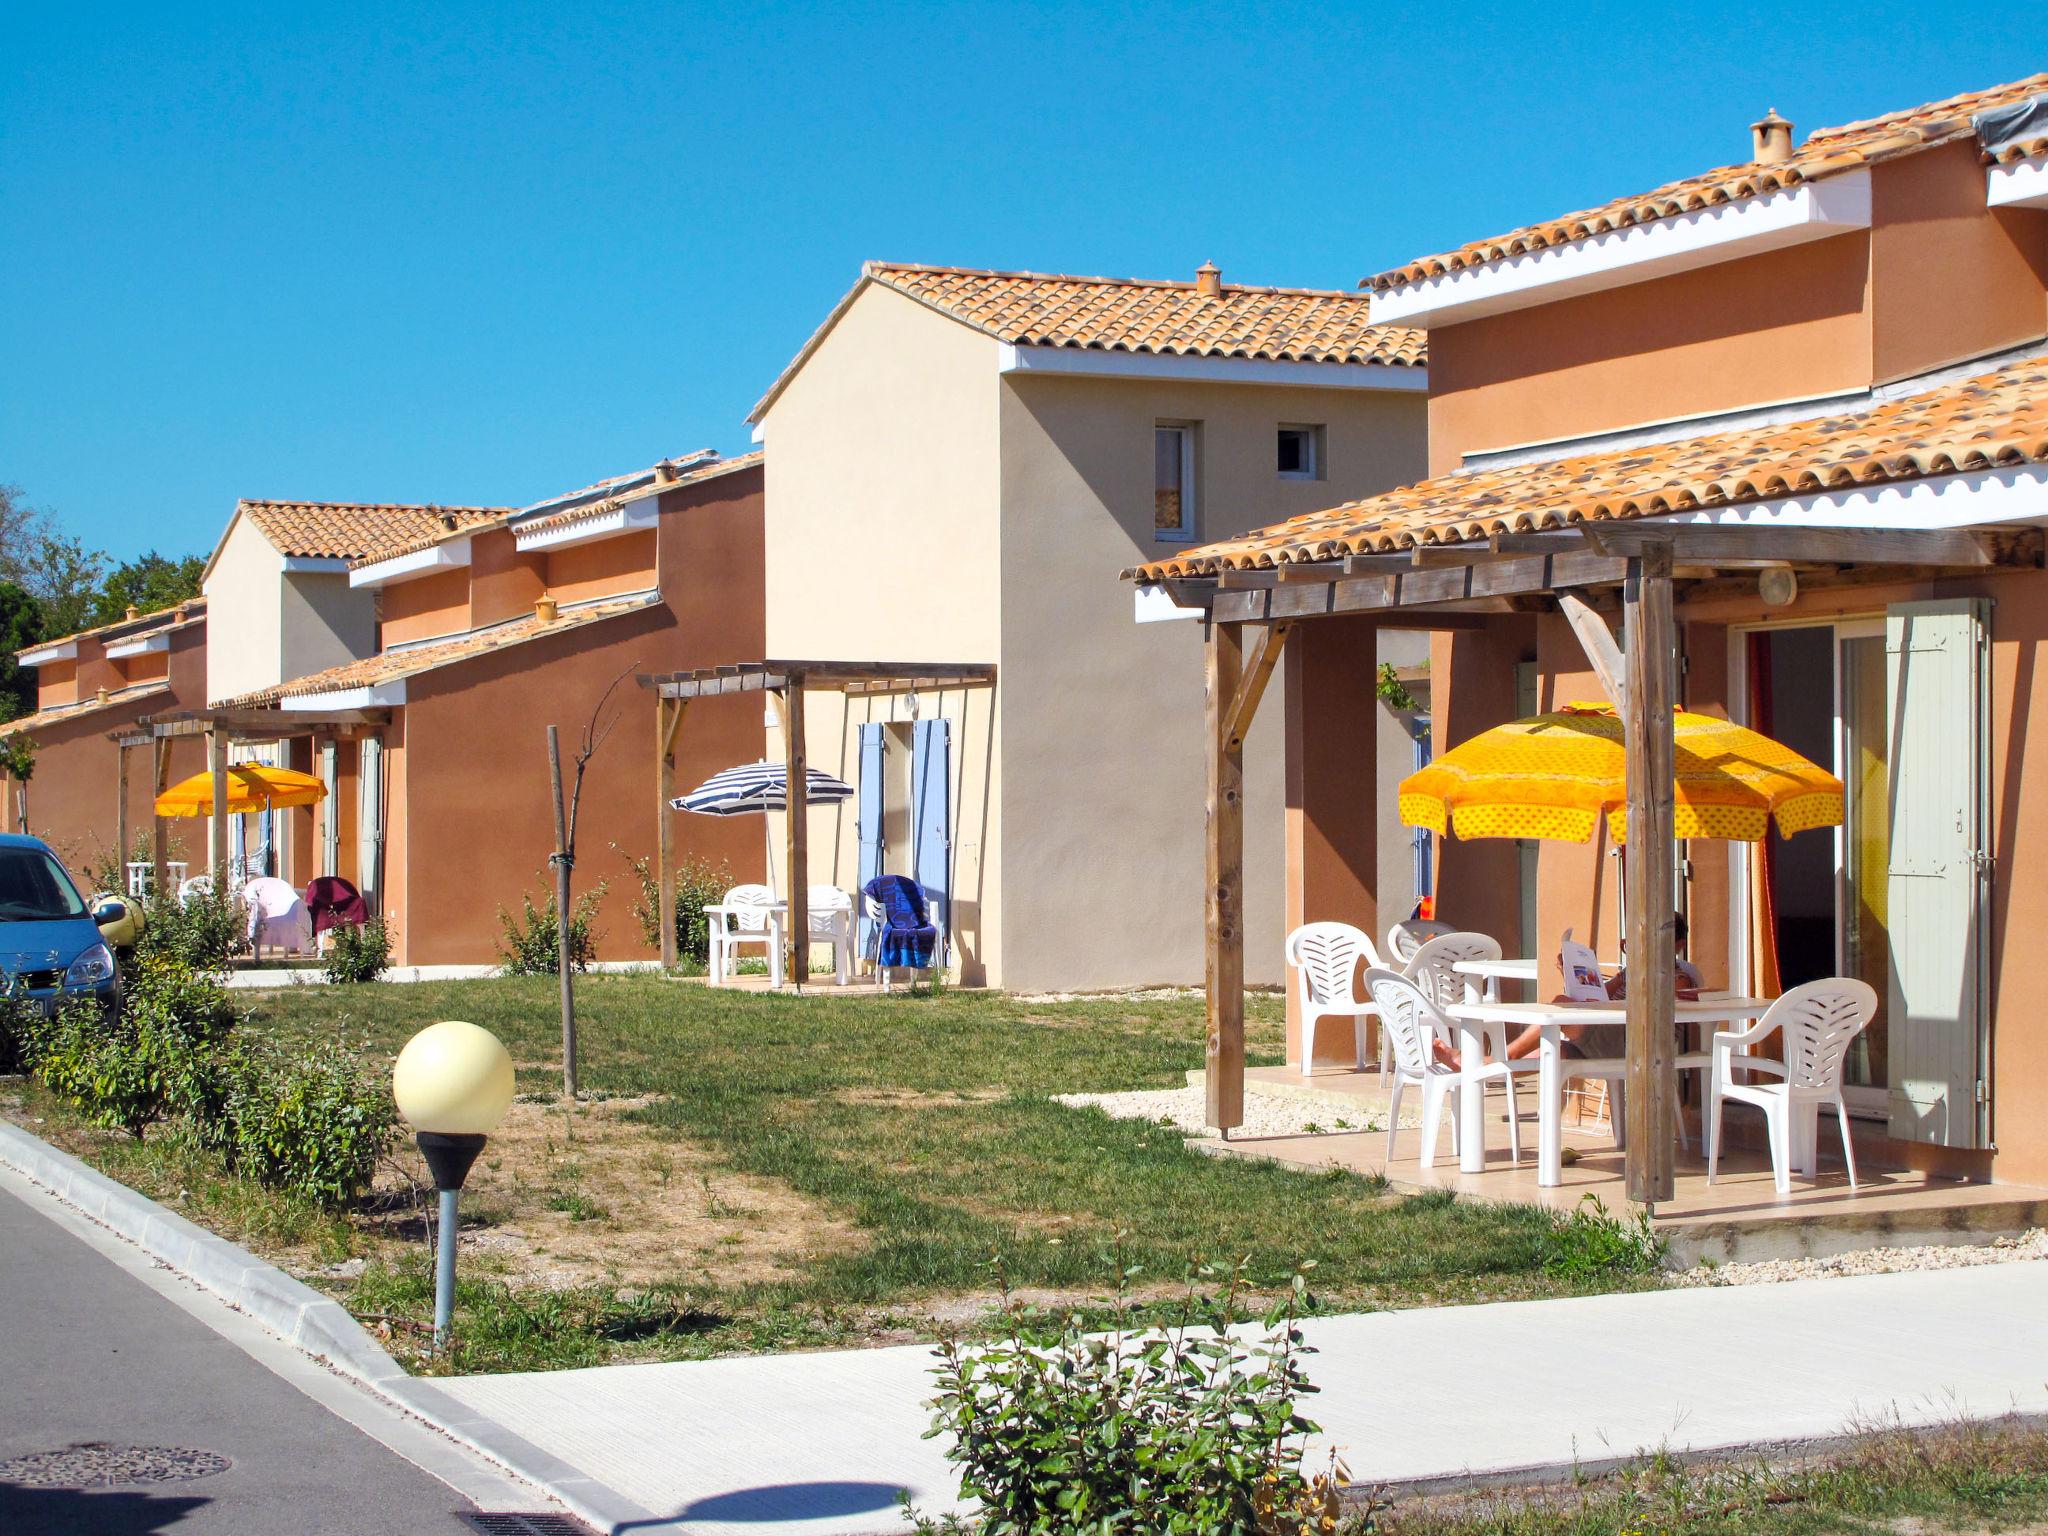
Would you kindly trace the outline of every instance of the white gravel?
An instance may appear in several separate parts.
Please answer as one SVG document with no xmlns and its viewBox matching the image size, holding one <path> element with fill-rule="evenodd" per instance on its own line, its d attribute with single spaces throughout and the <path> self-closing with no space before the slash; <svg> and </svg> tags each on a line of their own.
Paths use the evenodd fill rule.
<svg viewBox="0 0 2048 1536">
<path fill-rule="evenodd" d="M 1946 1245 L 1867 1249 L 1824 1257 L 1694 1266 L 1671 1277 L 1676 1286 L 1722 1286 L 1766 1284 L 1813 1278 L 1970 1267 L 2007 1262 L 2048 1259 L 2048 1232 L 2036 1227 L 2016 1236 L 2002 1236 L 1982 1245 Z"/>
<path fill-rule="evenodd" d="M 1333 1096 L 1259 1093 L 1255 1085 L 1247 1084 L 1244 1124 L 1234 1132 L 1233 1139 L 1290 1136 L 1340 1131 L 1383 1131 L 1385 1122 L 1380 1114 Z M 1205 1123 L 1205 1094 L 1200 1086 L 1173 1089 L 1055 1096 L 1055 1101 L 1071 1107 L 1096 1107 L 1113 1118 L 1138 1120 L 1170 1126 L 1190 1136 L 1212 1138 L 1216 1135 Z M 1411 1116 L 1403 1114 L 1404 1126 Z"/>
</svg>

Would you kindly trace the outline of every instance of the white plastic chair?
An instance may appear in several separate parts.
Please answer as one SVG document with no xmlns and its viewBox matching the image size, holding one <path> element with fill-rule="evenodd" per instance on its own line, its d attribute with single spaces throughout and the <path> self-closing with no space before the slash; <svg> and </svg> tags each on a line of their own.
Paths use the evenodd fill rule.
<svg viewBox="0 0 2048 1536">
<path fill-rule="evenodd" d="M 1434 920 L 1412 919 L 1396 923 L 1389 930 L 1387 937 L 1387 956 L 1398 966 L 1406 966 L 1413 958 L 1416 952 L 1430 939 L 1447 935 L 1457 931 L 1452 924 Z"/>
<path fill-rule="evenodd" d="M 178 888 L 178 896 L 181 905 L 189 904 L 196 897 L 212 896 L 215 882 L 210 874 L 202 874 L 182 880 Z"/>
<path fill-rule="evenodd" d="M 1456 1143 L 1460 1071 L 1435 1058 L 1433 1041 L 1452 1032 L 1449 1020 L 1413 979 L 1381 967 L 1367 971 L 1367 987 L 1393 1051 L 1393 1073 L 1389 1092 L 1387 1162 L 1392 1163 L 1401 1101 L 1408 1084 L 1418 1085 L 1423 1091 L 1421 1166 L 1433 1167 L 1446 1097 L 1450 1100 L 1454 1147 Z M 1504 1062 L 1491 1061 L 1478 1068 L 1482 1080 L 1512 1082 Z M 1518 1128 L 1511 1117 L 1511 1139 L 1515 1160 L 1519 1161 Z"/>
<path fill-rule="evenodd" d="M 869 924 L 870 938 L 867 952 L 864 958 L 877 978 L 881 991 L 888 992 L 890 984 L 890 970 L 903 967 L 882 967 L 879 958 L 887 916 L 885 908 L 878 900 L 862 891 L 864 914 Z M 919 888 L 925 907 L 926 921 L 937 930 L 933 948 L 933 965 L 925 969 L 935 978 L 946 954 L 946 932 L 937 904 L 921 884 Z"/>
<path fill-rule="evenodd" d="M 836 984 L 843 987 L 849 984 L 855 949 L 855 933 L 852 898 L 846 891 L 831 885 L 808 886 L 807 899 L 808 930 L 811 941 L 831 944 L 833 951 Z"/>
<path fill-rule="evenodd" d="M 1326 1016 L 1350 1017 L 1354 1024 L 1355 1069 L 1364 1068 L 1366 1019 L 1376 1011 L 1369 997 L 1360 997 L 1356 980 L 1361 959 L 1367 968 L 1381 968 L 1382 962 L 1367 934 L 1354 926 L 1331 920 L 1301 925 L 1286 938 L 1285 960 L 1296 969 L 1298 1005 L 1302 1026 L 1302 1073 L 1305 1078 L 1313 1071 L 1316 1025 Z"/>
<path fill-rule="evenodd" d="M 766 885 L 746 884 L 728 890 L 719 904 L 708 911 L 708 968 L 711 985 L 722 985 L 742 945 L 763 945 L 768 953 L 771 985 L 779 989 L 782 983 L 782 961 L 779 925 L 770 909 L 777 903 L 772 891 Z"/>
<path fill-rule="evenodd" d="M 1817 1123 L 1820 1109 L 1831 1104 L 1835 1111 L 1851 1190 L 1858 1184 L 1848 1117 L 1842 1091 L 1842 1066 L 1849 1045 L 1874 1017 L 1878 999 L 1872 986 L 1854 978 L 1833 977 L 1795 987 L 1778 998 L 1760 1019 L 1741 1031 L 1716 1032 L 1713 1037 L 1707 1151 L 1709 1184 L 1717 1177 L 1724 1100 L 1753 1104 L 1764 1110 L 1776 1190 L 1788 1194 L 1796 1156 L 1800 1172 L 1811 1178 L 1817 1173 Z M 1783 1062 L 1748 1054 L 1749 1047 L 1773 1031 L 1781 1031 Z M 1776 1075 L 1777 1083 L 1736 1082 L 1737 1070 Z"/>
<path fill-rule="evenodd" d="M 1478 994 L 1492 999 L 1497 987 L 1454 970 L 1462 962 L 1500 960 L 1502 952 L 1498 941 L 1479 933 L 1454 931 L 1427 939 L 1413 954 L 1403 971 L 1441 1011 Z M 1487 1022 L 1478 1026 L 1489 1056 L 1486 1076 L 1502 1083 L 1506 1096 L 1513 1160 L 1519 1164 L 1519 1103 L 1516 1079 L 1540 1072 L 1540 1058 L 1532 1056 L 1514 1060 L 1508 1059 L 1508 1026 L 1502 1022 Z"/>
</svg>

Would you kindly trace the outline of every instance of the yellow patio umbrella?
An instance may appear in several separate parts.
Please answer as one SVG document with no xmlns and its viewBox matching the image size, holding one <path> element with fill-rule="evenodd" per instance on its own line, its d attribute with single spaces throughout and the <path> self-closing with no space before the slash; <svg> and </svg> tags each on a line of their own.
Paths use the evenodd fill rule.
<svg viewBox="0 0 2048 1536">
<path fill-rule="evenodd" d="M 1400 782 L 1398 811 L 1401 823 L 1466 838 L 1493 837 L 1586 841 L 1605 814 L 1617 845 L 1626 836 L 1624 724 L 1609 704 L 1573 703 L 1562 710 L 1496 726 L 1465 741 Z M 1838 778 L 1777 741 L 1723 719 L 1679 711 L 1675 713 L 1675 837 L 1760 841 L 1774 816 L 1783 835 L 1844 820 L 1844 787 Z"/>
<path fill-rule="evenodd" d="M 226 805 L 228 814 L 253 813 L 267 808 L 310 806 L 325 798 L 326 790 L 319 778 L 290 769 L 253 763 L 243 763 L 229 766 Z M 210 816 L 214 809 L 214 784 L 212 772 L 201 772 L 173 785 L 155 798 L 154 806 L 157 816 L 178 817 Z"/>
</svg>

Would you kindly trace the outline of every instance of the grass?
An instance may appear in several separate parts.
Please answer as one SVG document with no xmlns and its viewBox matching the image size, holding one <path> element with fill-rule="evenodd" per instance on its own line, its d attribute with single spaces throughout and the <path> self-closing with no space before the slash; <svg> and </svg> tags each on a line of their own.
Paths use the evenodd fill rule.
<svg viewBox="0 0 2048 1536">
<path fill-rule="evenodd" d="M 1300 1261 L 1313 1259 L 1321 1306 L 1337 1310 L 1557 1294 L 1643 1283 L 1615 1270 L 1554 1272 L 1555 1219 L 1535 1208 L 1390 1195 L 1382 1181 L 1191 1153 L 1174 1130 L 1050 1103 L 1051 1094 L 1174 1086 L 1201 1061 L 1201 1000 L 1166 997 L 1040 1002 L 980 993 L 805 998 L 714 990 L 652 976 L 601 975 L 578 982 L 582 1086 L 591 1097 L 625 1102 L 608 1125 L 642 1139 L 629 1169 L 600 1165 L 627 1143 L 578 1140 L 599 1108 L 586 1104 L 519 1167 L 498 1169 L 489 1200 L 527 1198 L 556 1215 L 548 1242 L 561 1257 L 603 1237 L 643 1271 L 535 1285 L 519 1268 L 475 1269 L 458 1318 L 470 1368 L 514 1368 L 918 1337 L 977 1319 L 990 1299 L 989 1258 L 1001 1252 L 1013 1285 L 1082 1306 L 1109 1289 L 1111 1242 L 1163 1288 L 1197 1264 L 1248 1258 L 1250 1275 L 1278 1286 Z M 559 1025 L 552 978 L 499 978 L 445 983 L 292 989 L 256 995 L 249 1027 L 287 1037 L 364 1036 L 390 1054 L 426 1022 L 459 1016 L 494 1030 L 513 1050 L 523 1094 L 551 1100 L 559 1091 Z M 365 1259 L 358 1273 L 308 1275 L 408 1343 L 431 1307 L 423 1225 L 413 1218 L 404 1243 L 325 1229 L 309 1240 L 304 1216 L 259 1215 L 267 1196 L 221 1192 L 192 1166 L 146 1175 L 132 1165 L 157 1154 L 108 1145 L 115 1173 L 145 1187 L 188 1181 L 187 1212 L 264 1246 L 265 1221 L 316 1251 Z M 655 1232 L 638 1245 L 623 1195 L 664 1205 L 688 1200 L 717 1234 L 666 1256 Z M 1248 1027 L 1254 1060 L 1278 1060 L 1282 1027 L 1278 998 L 1253 997 Z"/>
<path fill-rule="evenodd" d="M 1788 1462 L 1763 1460 L 1684 1463 L 1665 1456 L 1648 1456 L 1610 1475 L 1582 1480 L 1568 1487 L 1422 1499 L 1377 1509 L 1350 1527 L 1380 1536 L 1820 1536 L 1826 1533 L 1881 1533 L 1885 1536 L 1931 1536 L 1935 1532 L 2037 1531 L 2048 1516 L 2048 1433 L 2025 1421 L 2013 1420 L 1910 1432 L 1888 1425 L 1862 1426 L 1837 1450 Z"/>
</svg>

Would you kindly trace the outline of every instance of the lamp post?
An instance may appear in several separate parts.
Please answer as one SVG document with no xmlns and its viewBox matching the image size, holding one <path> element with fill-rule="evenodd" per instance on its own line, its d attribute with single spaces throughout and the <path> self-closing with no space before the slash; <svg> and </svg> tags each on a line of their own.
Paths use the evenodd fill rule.
<svg viewBox="0 0 2048 1536">
<path fill-rule="evenodd" d="M 469 1022 L 443 1020 L 420 1031 L 403 1047 L 394 1066 L 394 1095 L 400 1114 L 412 1128 L 433 1177 L 439 1200 L 434 1343 L 437 1351 L 445 1342 L 453 1311 L 459 1192 L 490 1131 L 502 1120 L 514 1095 L 514 1067 L 509 1053 L 495 1035 Z"/>
</svg>

